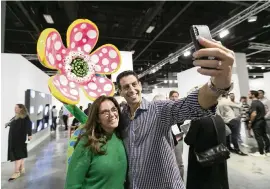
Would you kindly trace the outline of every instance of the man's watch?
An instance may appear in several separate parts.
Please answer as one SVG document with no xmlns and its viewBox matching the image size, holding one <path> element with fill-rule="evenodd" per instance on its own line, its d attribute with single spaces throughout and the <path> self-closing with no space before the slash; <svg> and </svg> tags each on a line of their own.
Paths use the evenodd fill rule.
<svg viewBox="0 0 270 189">
<path fill-rule="evenodd" d="M 216 87 L 213 83 L 211 79 L 210 79 L 208 83 L 208 86 L 213 92 L 218 94 L 219 95 L 228 95 L 232 90 L 234 86 L 234 85 L 233 81 L 230 86 L 228 88 L 224 89 L 220 89 Z"/>
</svg>

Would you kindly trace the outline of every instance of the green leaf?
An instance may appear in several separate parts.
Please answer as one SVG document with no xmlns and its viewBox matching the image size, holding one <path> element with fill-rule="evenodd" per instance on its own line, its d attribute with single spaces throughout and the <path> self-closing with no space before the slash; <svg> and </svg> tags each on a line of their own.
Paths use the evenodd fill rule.
<svg viewBox="0 0 270 189">
<path fill-rule="evenodd" d="M 80 123 L 85 124 L 88 118 L 88 116 L 81 110 L 75 105 L 70 105 L 66 104 L 64 105 L 67 109 Z"/>
</svg>

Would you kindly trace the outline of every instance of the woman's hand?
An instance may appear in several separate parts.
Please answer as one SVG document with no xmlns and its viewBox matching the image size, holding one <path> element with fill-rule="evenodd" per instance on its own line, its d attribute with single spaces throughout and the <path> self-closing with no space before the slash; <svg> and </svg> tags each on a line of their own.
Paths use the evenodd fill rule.
<svg viewBox="0 0 270 189">
<path fill-rule="evenodd" d="M 29 141 L 32 140 L 32 136 L 28 136 L 28 139 Z"/>
</svg>

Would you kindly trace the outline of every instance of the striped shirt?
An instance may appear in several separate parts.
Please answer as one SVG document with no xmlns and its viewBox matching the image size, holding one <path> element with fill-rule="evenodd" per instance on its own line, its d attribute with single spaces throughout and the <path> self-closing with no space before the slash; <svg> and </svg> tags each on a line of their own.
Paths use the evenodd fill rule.
<svg viewBox="0 0 270 189">
<path fill-rule="evenodd" d="M 140 106 L 135 113 L 134 119 L 132 121 L 129 117 L 130 113 L 128 106 L 125 106 L 122 113 L 125 120 L 124 127 L 122 130 L 122 135 L 127 154 L 128 154 L 129 169 L 128 173 L 130 189 L 184 189 L 185 187 L 180 175 L 179 168 L 178 168 L 174 152 L 174 147 L 171 132 L 171 126 L 177 123 L 202 117 L 214 114 L 215 110 L 215 106 L 209 110 L 202 109 L 198 102 L 198 91 L 195 91 L 186 98 L 176 101 L 157 101 L 149 102 L 143 98 Z"/>
</svg>

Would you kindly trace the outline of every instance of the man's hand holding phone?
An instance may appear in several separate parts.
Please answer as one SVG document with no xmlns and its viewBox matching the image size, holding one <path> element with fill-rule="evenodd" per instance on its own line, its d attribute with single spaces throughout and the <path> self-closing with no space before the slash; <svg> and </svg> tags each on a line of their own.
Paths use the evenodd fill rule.
<svg viewBox="0 0 270 189">
<path fill-rule="evenodd" d="M 204 48 L 201 49 L 197 51 L 193 54 L 193 56 L 196 60 L 192 63 L 196 66 L 200 66 L 202 68 L 198 68 L 198 72 L 203 75 L 211 76 L 211 79 L 213 83 L 217 88 L 221 89 L 225 89 L 229 87 L 230 87 L 231 83 L 232 73 L 232 68 L 235 60 L 235 56 L 233 51 L 230 50 L 225 47 L 219 42 L 212 40 L 211 41 L 207 39 L 200 37 L 199 36 L 198 41 Z M 201 57 L 214 57 L 217 59 L 215 60 L 200 60 Z M 206 69 L 202 67 L 206 67 L 215 68 L 213 69 Z"/>
</svg>

